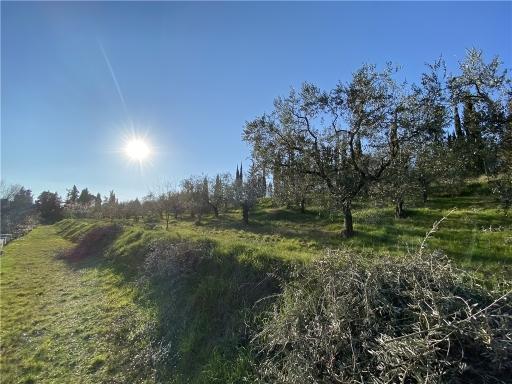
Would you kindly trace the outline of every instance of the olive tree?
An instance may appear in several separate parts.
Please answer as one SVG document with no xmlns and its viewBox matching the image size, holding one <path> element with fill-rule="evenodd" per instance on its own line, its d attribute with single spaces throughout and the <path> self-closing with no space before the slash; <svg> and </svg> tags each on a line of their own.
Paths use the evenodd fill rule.
<svg viewBox="0 0 512 384">
<path fill-rule="evenodd" d="M 221 210 L 226 210 L 232 202 L 233 199 L 232 194 L 232 187 L 233 181 L 231 176 L 228 172 L 223 174 L 217 174 L 215 178 L 210 178 L 208 181 L 208 203 L 214 213 L 215 217 L 218 217 Z"/>
<path fill-rule="evenodd" d="M 403 151 L 393 163 L 389 166 L 379 182 L 371 186 L 370 193 L 375 198 L 384 202 L 391 201 L 395 209 L 395 218 L 404 218 L 406 214 L 404 205 L 407 199 L 416 196 L 420 187 L 412 161 L 413 157 L 411 153 Z"/>
<path fill-rule="evenodd" d="M 344 213 L 344 228 L 342 236 L 353 236 L 352 202 L 374 183 L 380 180 L 385 171 L 399 155 L 401 145 L 413 139 L 421 129 L 430 126 L 425 123 L 436 117 L 435 109 L 437 105 L 435 100 L 422 100 L 429 93 L 417 87 L 412 89 L 394 79 L 395 70 L 389 65 L 382 71 L 378 71 L 374 65 L 365 65 L 356 71 L 348 83 L 340 83 L 330 92 L 326 92 L 309 83 L 304 83 L 298 92 L 292 90 L 287 97 L 275 99 L 274 111 L 247 123 L 242 137 L 252 145 L 253 155 L 266 160 L 266 165 L 270 167 L 279 158 L 281 167 L 292 167 L 299 174 L 310 175 L 327 190 L 336 207 Z M 428 86 L 433 82 L 427 80 Z M 422 118 L 416 119 L 420 113 Z"/>
<path fill-rule="evenodd" d="M 203 215 L 209 212 L 211 208 L 208 197 L 209 195 L 208 179 L 204 177 L 198 177 L 192 176 L 182 181 L 182 187 L 181 192 L 184 198 L 185 205 L 188 209 L 192 218 L 196 218 L 196 223 L 199 224 Z"/>
<path fill-rule="evenodd" d="M 174 197 L 176 192 L 169 189 L 161 192 L 158 197 L 157 202 L 164 216 L 165 221 L 166 225 L 166 231 L 169 227 L 170 218 L 173 213 L 173 209 Z"/>
<path fill-rule="evenodd" d="M 249 224 L 249 215 L 250 211 L 254 206 L 259 198 L 263 197 L 263 194 L 261 186 L 261 177 L 255 164 L 253 163 L 249 171 L 248 176 L 245 180 L 240 182 L 238 186 L 239 190 L 237 194 L 238 199 L 238 203 L 242 209 L 242 218 L 244 224 Z"/>
<path fill-rule="evenodd" d="M 306 204 L 311 200 L 316 184 L 316 178 L 309 174 L 304 174 L 295 170 L 295 166 L 281 166 L 281 159 L 277 158 L 273 165 L 272 186 L 272 199 L 274 204 L 279 205 L 285 205 L 289 208 L 293 206 L 299 206 L 301 213 L 306 213 Z M 291 164 L 295 164 L 295 162 L 291 162 Z"/>
</svg>

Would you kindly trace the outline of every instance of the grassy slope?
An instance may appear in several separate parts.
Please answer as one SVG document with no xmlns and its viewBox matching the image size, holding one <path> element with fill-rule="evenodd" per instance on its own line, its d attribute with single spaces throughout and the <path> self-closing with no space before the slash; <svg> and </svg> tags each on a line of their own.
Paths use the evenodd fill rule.
<svg viewBox="0 0 512 384">
<path fill-rule="evenodd" d="M 238 253 L 247 256 L 261 256 L 291 260 L 309 260 L 327 247 L 336 248 L 347 246 L 368 251 L 387 252 L 396 255 L 404 255 L 412 248 L 417 248 L 434 223 L 449 214 L 448 218 L 441 224 L 439 230 L 429 239 L 428 244 L 431 248 L 440 249 L 461 265 L 493 272 L 508 268 L 512 263 L 512 216 L 505 216 L 490 198 L 483 196 L 465 196 L 454 198 L 440 197 L 432 198 L 426 205 L 420 204 L 408 209 L 407 218 L 397 220 L 393 216 L 393 208 L 366 208 L 356 207 L 354 211 L 354 223 L 357 235 L 350 239 L 344 239 L 339 236 L 342 226 L 342 218 L 338 216 L 327 217 L 313 210 L 303 214 L 295 210 L 289 210 L 261 207 L 252 212 L 250 226 L 243 226 L 240 212 L 234 212 L 222 215 L 218 220 L 210 216 L 203 219 L 200 226 L 195 225 L 192 220 L 186 218 L 178 221 L 171 221 L 168 233 L 163 230 L 150 231 L 161 237 L 169 236 L 175 238 L 210 239 L 227 252 L 238 249 Z M 134 236 L 145 236 L 141 225 L 133 225 L 129 231 Z"/>
<path fill-rule="evenodd" d="M 306 261 L 319 254 L 321 248 L 347 245 L 361 249 L 384 251 L 402 256 L 408 248 L 417 246 L 431 226 L 454 207 L 458 208 L 441 226 L 440 230 L 429 241 L 430 246 L 443 249 L 458 262 L 482 269 L 488 276 L 498 271 L 509 275 L 512 262 L 512 219 L 506 217 L 485 197 L 466 196 L 454 198 L 436 198 L 427 204 L 410 210 L 408 219 L 394 220 L 391 209 L 356 209 L 354 217 L 358 236 L 348 240 L 339 238 L 341 218 L 328 218 L 312 211 L 304 215 L 296 211 L 261 207 L 253 212 L 249 227 L 240 225 L 240 212 L 225 214 L 219 220 L 208 216 L 199 227 L 188 219 L 172 222 L 168 232 L 162 227 L 153 230 L 145 229 L 142 223 L 127 222 L 123 233 L 108 246 L 106 258 L 98 257 L 76 264 L 69 264 L 54 258 L 54 249 L 71 245 L 56 234 L 74 241 L 91 228 L 105 224 L 98 221 L 66 220 L 53 227 L 39 227 L 23 239 L 9 244 L 2 259 L 2 372 L 6 382 L 14 382 L 15 378 L 39 378 L 41 382 L 64 381 L 99 382 L 115 376 L 120 381 L 135 377 L 125 373 L 134 362 L 129 359 L 139 353 L 139 346 L 104 337 L 128 307 L 133 322 L 127 329 L 133 329 L 151 322 L 160 334 L 169 339 L 181 358 L 172 373 L 174 377 L 188 378 L 197 383 L 217 383 L 238 382 L 249 367 L 244 348 L 246 341 L 241 342 L 245 321 L 254 301 L 272 292 L 275 287 L 260 283 L 268 270 L 281 270 L 292 261 Z M 214 243 L 214 258 L 206 263 L 178 289 L 179 294 L 165 282 L 154 283 L 142 300 L 134 300 L 133 282 L 146 253 L 147 245 L 160 237 L 175 240 L 208 240 Z M 181 328 L 172 335 L 167 335 L 179 322 Z M 481 230 L 491 227 L 493 231 Z"/>
<path fill-rule="evenodd" d="M 116 357 L 124 355 L 121 348 L 112 343 L 110 335 L 111 325 L 118 317 L 121 311 L 133 305 L 133 291 L 122 283 L 121 277 L 107 268 L 102 268 L 95 258 L 71 266 L 55 257 L 55 250 L 68 247 L 72 244 L 56 234 L 57 227 L 40 226 L 24 237 L 9 244 L 1 258 L 1 375 L 3 383 L 63 382 L 99 382 L 110 377 L 123 377 L 122 368 L 123 360 Z"/>
</svg>

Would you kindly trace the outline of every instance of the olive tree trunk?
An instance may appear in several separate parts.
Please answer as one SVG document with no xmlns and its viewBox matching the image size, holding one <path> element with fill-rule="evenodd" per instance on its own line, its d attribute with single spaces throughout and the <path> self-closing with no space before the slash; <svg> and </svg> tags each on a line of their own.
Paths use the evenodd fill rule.
<svg viewBox="0 0 512 384">
<path fill-rule="evenodd" d="M 405 212 L 403 206 L 404 203 L 402 199 L 398 199 L 395 203 L 395 217 L 397 218 L 401 218 L 405 217 Z"/>
<path fill-rule="evenodd" d="M 342 232 L 342 236 L 345 237 L 351 237 L 354 235 L 353 224 L 353 219 L 351 211 L 351 204 L 346 202 L 343 206 L 344 222 L 344 229 Z"/>
<path fill-rule="evenodd" d="M 242 205 L 243 223 L 245 224 L 249 224 L 249 204 L 245 202 Z"/>
</svg>

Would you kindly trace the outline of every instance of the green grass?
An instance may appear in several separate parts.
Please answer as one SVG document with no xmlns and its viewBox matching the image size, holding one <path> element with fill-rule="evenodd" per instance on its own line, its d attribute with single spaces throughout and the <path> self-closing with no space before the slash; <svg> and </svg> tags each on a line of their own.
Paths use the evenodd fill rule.
<svg viewBox="0 0 512 384">
<path fill-rule="evenodd" d="M 72 265 L 55 257 L 56 250 L 71 247 L 71 243 L 56 234 L 58 228 L 51 226 L 40 226 L 24 237 L 7 245 L 1 258 L 1 371 L 2 383 L 77 383 L 96 383 L 112 378 L 123 379 L 126 361 L 122 357 L 126 355 L 126 347 L 112 342 L 112 325 L 126 309 L 135 307 L 133 302 L 134 292 L 119 275 L 103 265 L 100 259 L 94 258 Z"/>
<path fill-rule="evenodd" d="M 153 315 L 154 326 L 160 339 L 172 345 L 174 354 L 179 355 L 179 359 L 170 363 L 171 367 L 163 367 L 157 376 L 158 382 L 167 382 L 174 378 L 177 382 L 214 383 L 238 383 L 251 367 L 246 345 L 240 345 L 240 335 L 247 332 L 248 326 L 255 303 L 277 291 L 277 280 L 268 277 L 269 272 L 287 271 L 286 262 L 280 258 L 271 258 L 246 246 L 241 246 L 241 240 L 228 245 L 223 238 L 218 242 L 193 230 L 185 222 L 179 231 L 145 230 L 142 224 L 133 224 L 126 227 L 118 237 L 114 239 L 105 251 L 105 258 L 120 276 L 130 282 L 136 282 L 140 293 L 138 303 Z M 194 268 L 194 272 L 176 283 L 173 279 L 153 279 L 140 284 L 141 268 L 148 251 L 148 245 L 163 239 L 173 242 L 191 241 L 206 242 L 213 246 L 212 257 L 203 258 Z M 82 221 L 64 220 L 56 225 L 61 234 L 74 236 L 87 230 Z M 109 225 L 109 222 L 95 222 L 93 226 Z"/>
<path fill-rule="evenodd" d="M 116 254 L 138 258 L 147 243 L 156 238 L 168 238 L 174 240 L 208 240 L 214 243 L 219 254 L 236 254 L 241 258 L 258 259 L 278 258 L 284 260 L 309 261 L 326 248 L 350 247 L 358 249 L 389 253 L 395 255 L 403 255 L 419 246 L 434 223 L 445 216 L 450 215 L 440 226 L 438 232 L 432 235 L 428 242 L 429 247 L 444 251 L 461 266 L 494 272 L 512 264 L 512 216 L 505 216 L 492 199 L 485 196 L 472 195 L 453 197 L 433 197 L 425 204 L 418 203 L 407 207 L 407 218 L 395 219 L 392 207 L 366 207 L 359 204 L 354 207 L 354 226 L 357 233 L 353 238 L 345 239 L 340 236 L 343 218 L 339 215 L 328 215 L 312 208 L 304 214 L 295 209 L 272 208 L 262 204 L 251 212 L 249 226 L 241 223 L 241 212 L 235 211 L 223 214 L 218 219 L 210 215 L 203 218 L 200 225 L 196 225 L 194 220 L 186 217 L 171 221 L 167 232 L 163 220 L 155 230 L 145 229 L 144 224 L 125 220 L 128 228 L 113 248 Z M 62 235 L 73 240 L 83 232 L 97 225 L 98 221 L 79 221 L 67 226 L 64 220 Z M 133 260 L 126 260 L 126 266 L 133 265 Z"/>
<path fill-rule="evenodd" d="M 269 271 L 284 275 L 291 264 L 308 262 L 322 253 L 325 248 L 350 247 L 371 252 L 376 258 L 381 252 L 404 258 L 409 250 L 417 248 L 434 223 L 456 208 L 427 242 L 429 247 L 445 251 L 457 264 L 474 269 L 493 279 L 499 273 L 510 279 L 512 262 L 512 218 L 505 216 L 489 198 L 475 195 L 454 197 L 434 197 L 427 204 L 408 207 L 406 219 L 395 219 L 391 208 L 355 206 L 354 212 L 355 238 L 341 239 L 342 217 L 330 216 L 313 209 L 302 215 L 298 210 L 278 209 L 262 204 L 251 212 L 249 226 L 241 224 L 241 213 L 236 211 L 222 214 L 220 218 L 204 217 L 200 226 L 187 218 L 172 222 L 167 231 L 163 221 L 154 229 L 149 229 L 141 222 L 122 220 L 123 230 L 97 253 L 80 262 L 69 262 L 56 257 L 56 250 L 70 247 L 92 229 L 111 223 L 98 220 L 65 220 L 53 226 L 40 226 L 24 237 L 9 244 L 1 257 L 1 376 L 4 383 L 31 382 L 152 382 L 237 383 L 251 370 L 251 357 L 247 349 L 248 322 L 261 308 L 254 304 L 277 290 L 277 280 L 268 277 Z M 140 272 L 150 243 L 159 240 L 209 242 L 213 247 L 212 257 L 201 262 L 193 273 L 178 284 L 163 279 L 140 283 Z M 170 363 L 164 368 L 149 363 L 157 339 L 171 344 Z"/>
<path fill-rule="evenodd" d="M 127 240 L 137 238 L 136 243 L 140 246 L 154 237 L 162 238 L 202 240 L 208 239 L 216 244 L 216 249 L 223 254 L 236 254 L 243 258 L 274 258 L 297 261 L 307 261 L 317 256 L 326 248 L 350 247 L 367 251 L 382 252 L 401 256 L 418 247 L 435 222 L 448 215 L 447 219 L 442 222 L 437 232 L 430 237 L 427 244 L 430 248 L 442 250 L 461 266 L 493 273 L 509 269 L 512 264 L 512 217 L 504 214 L 491 199 L 479 196 L 463 196 L 455 198 L 441 197 L 432 198 L 427 204 L 407 208 L 407 218 L 395 219 L 392 208 L 368 207 L 354 207 L 354 224 L 357 234 L 352 239 L 341 238 L 342 217 L 335 215 L 330 217 L 313 209 L 303 214 L 297 210 L 265 207 L 256 209 L 251 213 L 249 226 L 241 224 L 241 212 L 226 213 L 217 218 L 210 216 L 203 218 L 202 225 L 195 225 L 193 220 L 186 218 L 171 221 L 169 230 L 165 231 L 163 221 L 156 230 L 144 230 L 141 224 L 132 223 L 123 237 Z M 119 249 L 120 253 L 130 250 Z"/>
</svg>

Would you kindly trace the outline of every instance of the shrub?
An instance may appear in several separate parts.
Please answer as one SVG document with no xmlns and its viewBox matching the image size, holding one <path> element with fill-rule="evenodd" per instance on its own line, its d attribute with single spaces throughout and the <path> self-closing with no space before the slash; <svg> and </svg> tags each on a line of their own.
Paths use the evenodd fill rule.
<svg viewBox="0 0 512 384">
<path fill-rule="evenodd" d="M 161 240 L 153 243 L 149 248 L 143 267 L 143 276 L 150 277 L 154 279 L 169 278 L 173 281 L 184 278 L 192 272 L 200 261 L 204 258 L 211 257 L 212 251 L 212 245 L 206 242 L 200 243 L 187 242 L 177 243 L 172 243 L 165 240 Z"/>
<path fill-rule="evenodd" d="M 152 230 L 156 229 L 159 225 L 160 219 L 158 216 L 154 215 L 150 215 L 143 218 L 143 228 L 148 230 Z"/>
<path fill-rule="evenodd" d="M 512 205 L 512 172 L 508 172 L 510 173 L 504 175 L 492 181 L 491 180 L 492 192 L 496 198 L 499 202 L 502 209 L 505 215 L 507 215 Z"/>
<path fill-rule="evenodd" d="M 349 250 L 330 251 L 326 256 L 296 271 L 292 280 L 284 286 L 284 291 L 265 318 L 262 329 L 253 340 L 253 346 L 258 354 L 261 382 L 284 383 L 497 383 L 509 381 L 512 368 L 512 299 L 510 291 L 504 294 L 486 290 L 472 276 L 455 269 L 444 255 L 437 253 L 426 255 L 419 253 L 406 261 L 384 258 L 374 262 Z"/>
</svg>

